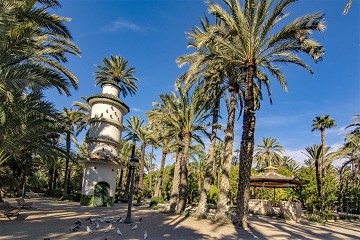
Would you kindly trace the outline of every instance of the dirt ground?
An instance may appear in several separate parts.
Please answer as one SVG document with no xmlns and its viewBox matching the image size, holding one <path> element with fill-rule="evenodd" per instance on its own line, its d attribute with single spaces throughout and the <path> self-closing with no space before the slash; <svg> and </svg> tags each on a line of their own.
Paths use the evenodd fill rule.
<svg viewBox="0 0 360 240">
<path fill-rule="evenodd" d="M 121 217 L 125 219 L 127 211 L 127 204 L 116 204 L 108 208 L 97 208 L 80 206 L 77 202 L 63 201 L 33 196 L 26 202 L 33 202 L 33 207 L 29 209 L 20 211 L 20 215 L 10 219 L 0 217 L 0 239 L 65 239 L 97 239 L 101 240 L 124 239 L 144 239 L 145 230 L 148 235 L 147 239 L 215 239 L 360 239 L 360 222 L 349 222 L 343 221 L 329 222 L 325 224 L 316 224 L 305 221 L 300 223 L 286 222 L 280 219 L 263 216 L 249 216 L 250 231 L 246 231 L 231 224 L 220 224 L 205 220 L 198 220 L 191 217 L 172 215 L 153 210 L 144 206 L 135 206 L 132 211 L 132 219 L 138 227 L 134 231 L 130 225 L 122 223 L 112 223 L 113 228 L 105 233 L 105 229 L 109 229 L 109 223 L 100 223 L 100 228 L 96 229 L 94 225 L 85 220 L 90 217 L 97 218 L 111 218 L 115 219 Z M 72 231 L 78 218 L 83 223 L 78 231 Z M 15 205 L 15 199 L 4 199 Z M 93 233 L 86 232 L 87 226 L 91 228 Z M 117 227 L 121 231 L 122 235 L 117 234 Z"/>
</svg>

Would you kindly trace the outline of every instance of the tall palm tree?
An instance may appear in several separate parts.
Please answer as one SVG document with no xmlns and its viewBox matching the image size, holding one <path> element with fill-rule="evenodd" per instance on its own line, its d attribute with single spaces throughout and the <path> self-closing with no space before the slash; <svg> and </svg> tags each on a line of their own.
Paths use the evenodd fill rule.
<svg viewBox="0 0 360 240">
<path fill-rule="evenodd" d="M 205 129 L 204 122 L 208 115 L 207 112 L 207 104 L 202 99 L 204 93 L 197 87 L 192 94 L 180 92 L 178 97 L 174 92 L 170 95 L 161 95 L 160 97 L 163 103 L 155 103 L 155 105 L 159 106 L 159 111 L 167 113 L 162 120 L 166 127 L 172 131 L 173 135 L 177 137 L 178 145 L 177 161 L 175 165 L 174 180 L 176 181 L 177 168 L 176 167 L 180 165 L 180 183 L 179 200 L 176 207 L 176 213 L 180 213 L 183 212 L 186 206 L 187 196 L 187 183 L 189 159 L 189 154 L 191 139 L 193 139 L 198 142 L 202 143 L 201 139 L 197 132 L 203 132 Z M 173 187 L 171 206 L 174 207 L 174 203 L 177 185 Z"/>
<path fill-rule="evenodd" d="M 259 169 L 263 169 L 263 168 L 268 166 L 272 166 L 272 163 L 279 166 L 282 160 L 282 156 L 280 154 L 284 153 L 283 147 L 284 146 L 280 145 L 276 138 L 270 138 L 263 138 L 263 141 L 259 144 L 258 144 L 256 149 L 255 150 L 254 160 L 257 162 L 257 168 Z"/>
<path fill-rule="evenodd" d="M 292 63 L 302 67 L 312 73 L 311 69 L 295 54 L 303 52 L 309 55 L 315 61 L 321 60 L 325 49 L 310 36 L 314 30 L 321 32 L 325 30 L 325 25 L 322 13 L 309 14 L 296 19 L 282 27 L 280 25 L 281 20 L 290 15 L 284 12 L 296 0 L 278 1 L 274 4 L 272 0 L 257 1 L 253 0 L 245 0 L 242 6 L 238 0 L 223 0 L 228 10 L 226 10 L 219 4 L 212 2 L 208 2 L 209 13 L 222 20 L 227 31 L 225 36 L 223 28 L 219 30 L 215 27 L 212 35 L 204 42 L 215 41 L 220 50 L 216 55 L 223 60 L 227 59 L 229 65 L 235 65 L 243 73 L 244 89 L 244 104 L 243 127 L 239 171 L 237 222 L 245 228 L 249 227 L 247 223 L 248 201 L 250 196 L 250 174 L 254 145 L 254 134 L 256 122 L 255 115 L 255 90 L 265 84 L 269 92 L 271 82 L 268 73 L 278 80 L 284 90 L 288 90 L 284 74 L 277 65 L 283 63 Z"/>
<path fill-rule="evenodd" d="M 318 195 L 319 199 L 321 197 L 321 193 L 322 185 L 320 173 L 320 161 L 322 153 L 322 149 L 320 145 L 315 144 L 313 145 L 305 148 L 306 152 L 305 155 L 314 162 L 315 166 L 316 176 L 316 181 L 317 185 Z"/>
<path fill-rule="evenodd" d="M 128 62 L 127 60 L 120 56 L 113 56 L 111 55 L 109 59 L 104 57 L 103 62 L 104 66 L 98 65 L 94 65 L 101 70 L 95 71 L 95 76 L 96 84 L 101 84 L 109 83 L 119 87 L 124 99 L 128 94 L 133 95 L 136 93 L 137 89 L 136 81 L 139 79 L 132 75 L 136 72 L 134 67 L 127 68 Z"/>
<path fill-rule="evenodd" d="M 0 84 L 0 95 L 2 100 L 11 97 L 13 92 L 7 92 L 10 88 L 14 91 L 22 91 L 26 88 L 38 91 L 49 88 L 55 88 L 60 92 L 70 96 L 70 87 L 77 89 L 78 80 L 69 70 L 61 64 L 68 62 L 67 54 L 79 56 L 80 52 L 79 48 L 71 41 L 72 37 L 64 23 L 70 20 L 48 11 L 61 6 L 57 0 L 49 0 L 45 1 L 37 0 L 32 1 L 1 1 L 0 6 L 1 17 L 0 26 L 0 73 L 1 77 Z"/>
<path fill-rule="evenodd" d="M 174 109 L 174 115 L 171 117 L 176 129 L 180 129 L 182 133 L 184 146 L 183 153 L 183 158 L 181 162 L 180 181 L 180 185 L 179 200 L 177 206 L 176 213 L 180 213 L 184 211 L 186 206 L 187 200 L 188 175 L 189 155 L 191 140 L 192 139 L 199 143 L 203 144 L 201 139 L 199 135 L 196 134 L 199 132 L 204 132 L 206 128 L 205 129 L 204 121 L 208 116 L 207 111 L 209 106 L 204 102 L 202 98 L 204 94 L 199 88 L 196 88 L 191 96 L 188 94 L 184 94 L 180 93 L 179 99 L 178 103 L 172 105 Z"/>
<path fill-rule="evenodd" d="M 140 204 L 142 200 L 143 188 L 144 171 L 145 157 L 145 150 L 148 143 L 151 139 L 153 137 L 153 133 L 152 132 L 148 130 L 148 127 L 144 125 L 144 120 L 140 119 L 140 117 L 136 116 L 132 116 L 127 121 L 126 132 L 127 130 L 129 139 L 133 139 L 135 136 L 136 140 L 137 140 L 141 142 L 141 152 L 139 164 L 139 178 L 137 196 L 137 204 Z"/>
<path fill-rule="evenodd" d="M 174 171 L 172 183 L 172 187 L 170 199 L 170 211 L 175 212 L 179 194 L 180 174 L 180 164 L 182 159 L 183 153 L 183 139 L 181 129 L 175 128 L 172 121 L 169 116 L 173 114 L 173 105 L 178 101 L 175 93 L 170 94 L 161 94 L 160 96 L 161 102 L 153 102 L 154 108 L 147 113 L 150 123 L 154 125 L 154 124 L 166 130 L 164 133 L 166 138 L 171 138 L 176 141 L 174 144 L 175 146 L 173 150 L 176 152 L 176 158 L 174 166 Z"/>
<path fill-rule="evenodd" d="M 63 194 L 62 198 L 65 199 L 68 197 L 69 173 L 69 165 L 71 157 L 70 151 L 71 149 L 71 142 L 72 142 L 77 145 L 77 141 L 76 137 L 77 129 L 79 125 L 79 121 L 80 123 L 82 119 L 82 117 L 80 113 L 71 109 L 64 108 L 63 111 L 64 109 L 63 115 L 65 123 L 65 127 L 64 131 L 65 133 L 66 151 L 65 172 L 64 183 Z"/>
<path fill-rule="evenodd" d="M 312 131 L 319 130 L 321 133 L 322 158 L 319 167 L 319 174 L 321 178 L 322 185 L 324 185 L 325 179 L 325 165 L 324 167 L 325 161 L 325 152 L 326 148 L 325 139 L 325 130 L 333 127 L 336 126 L 336 122 L 328 115 L 324 115 L 326 116 L 317 116 L 313 121 L 312 127 L 313 127 Z M 321 209 L 324 210 L 326 197 L 324 188 L 322 188 L 321 197 L 322 195 L 322 202 L 323 204 Z"/>
<path fill-rule="evenodd" d="M 207 18 L 201 21 L 202 29 L 197 27 L 192 29 L 192 33 L 188 33 L 188 36 L 192 41 L 187 45 L 195 48 L 196 52 L 194 53 L 182 56 L 177 59 L 178 64 L 181 66 L 187 63 L 191 63 L 191 66 L 185 75 L 177 81 L 177 84 L 182 83 L 184 91 L 188 90 L 196 81 L 203 88 L 207 90 L 213 97 L 204 100 L 208 101 L 212 109 L 212 115 L 213 121 L 207 165 L 206 175 L 199 203 L 196 211 L 196 215 L 201 218 L 206 216 L 206 203 L 211 181 L 212 181 L 211 167 L 214 161 L 214 148 L 216 141 L 216 136 L 218 125 L 218 119 L 220 100 L 221 96 L 227 97 L 223 92 L 227 89 L 230 93 L 230 100 L 227 99 L 228 116 L 225 144 L 226 151 L 224 152 L 225 156 L 222 167 L 223 177 L 221 181 L 221 188 L 216 219 L 225 218 L 225 213 L 228 197 L 230 165 L 231 165 L 232 152 L 234 137 L 234 131 L 235 113 L 237 102 L 237 97 L 239 94 L 240 104 L 241 104 L 240 78 L 238 73 L 235 68 L 231 68 L 228 64 L 220 59 L 212 57 L 217 50 L 215 45 L 211 43 L 200 45 L 204 35 L 211 35 L 212 26 Z M 216 25 L 221 25 L 221 21 L 216 21 Z"/>
<path fill-rule="evenodd" d="M 25 186 L 26 177 L 33 166 L 33 162 L 34 156 L 47 157 L 66 156 L 66 152 L 61 144 L 56 140 L 63 131 L 62 119 L 52 104 L 44 100 L 42 94 L 38 92 L 33 92 L 27 95 L 14 92 L 14 98 L 8 101 L 6 105 L 2 106 L 2 110 L 5 116 L 0 123 L 0 149 L 2 152 L 2 161 L 10 164 L 19 170 L 19 175 L 14 173 L 15 177 L 18 177 L 22 187 Z"/>
</svg>

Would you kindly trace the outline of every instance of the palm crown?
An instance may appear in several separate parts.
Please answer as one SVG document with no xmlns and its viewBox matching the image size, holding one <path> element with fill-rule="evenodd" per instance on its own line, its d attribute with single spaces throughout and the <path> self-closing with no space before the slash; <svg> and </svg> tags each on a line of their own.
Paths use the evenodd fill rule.
<svg viewBox="0 0 360 240">
<path fill-rule="evenodd" d="M 136 72 L 134 67 L 128 68 L 127 69 L 128 61 L 120 56 L 112 56 L 111 54 L 110 59 L 104 58 L 103 61 L 104 66 L 98 65 L 94 65 L 101 70 L 93 72 L 95 75 L 96 85 L 101 84 L 109 83 L 119 87 L 124 97 L 126 97 L 128 94 L 133 95 L 137 92 L 137 86 L 135 82 L 139 80 L 133 74 Z"/>
</svg>

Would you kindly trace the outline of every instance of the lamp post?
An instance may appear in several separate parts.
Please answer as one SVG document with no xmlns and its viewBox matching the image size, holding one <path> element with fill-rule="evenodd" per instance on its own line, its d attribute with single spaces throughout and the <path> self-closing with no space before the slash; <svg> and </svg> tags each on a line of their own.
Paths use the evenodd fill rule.
<svg viewBox="0 0 360 240">
<path fill-rule="evenodd" d="M 131 167 L 131 172 L 130 170 L 131 178 L 130 191 L 128 205 L 128 209 L 126 218 L 124 222 L 125 223 L 132 223 L 131 216 L 132 201 L 133 195 L 134 186 L 134 182 L 135 168 L 139 165 L 139 161 L 138 157 L 135 156 L 135 151 L 136 141 L 134 136 L 134 138 L 131 157 L 129 163 Z"/>
</svg>

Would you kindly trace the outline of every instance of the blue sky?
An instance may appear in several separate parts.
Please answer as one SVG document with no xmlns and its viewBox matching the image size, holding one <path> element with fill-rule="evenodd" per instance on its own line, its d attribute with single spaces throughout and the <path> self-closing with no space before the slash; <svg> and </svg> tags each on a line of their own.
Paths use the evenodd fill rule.
<svg viewBox="0 0 360 240">
<path fill-rule="evenodd" d="M 101 92 L 100 88 L 94 86 L 94 64 L 101 64 L 103 58 L 113 55 L 120 55 L 129 61 L 129 66 L 136 68 L 136 76 L 140 79 L 137 95 L 123 99 L 132 111 L 127 116 L 138 115 L 145 119 L 144 113 L 152 108 L 152 101 L 159 101 L 159 94 L 174 91 L 174 82 L 187 68 L 179 69 L 175 62 L 176 58 L 193 50 L 187 48 L 187 41 L 185 33 L 190 31 L 192 27 L 199 25 L 199 21 L 207 12 L 207 7 L 203 0 L 148 0 L 144 1 L 102 0 L 61 0 L 62 8 L 54 11 L 59 15 L 73 19 L 67 25 L 73 36 L 74 41 L 80 48 L 82 52 L 81 58 L 71 57 L 66 65 L 79 79 L 79 91 L 72 91 L 72 97 L 61 96 L 51 89 L 46 96 L 55 103 L 57 108 L 70 107 L 73 101 L 81 101 L 80 96 L 88 96 Z M 286 153 L 301 162 L 305 157 L 301 152 L 308 146 L 320 142 L 320 133 L 311 131 L 312 120 L 317 116 L 328 114 L 337 121 L 337 127 L 327 131 L 327 143 L 337 149 L 343 142 L 345 133 L 344 128 L 352 122 L 351 118 L 356 114 L 360 114 L 360 63 L 359 0 L 354 0 L 348 15 L 344 16 L 342 11 L 348 0 L 303 0 L 296 3 L 288 10 L 291 14 L 290 19 L 312 12 L 324 12 L 328 30 L 321 34 L 315 34 L 315 38 L 325 46 L 326 54 L 323 61 L 316 64 L 305 56 L 305 60 L 315 72 L 314 76 L 295 66 L 283 66 L 290 90 L 285 94 L 277 82 L 272 82 L 273 98 L 273 105 L 269 104 L 268 97 L 263 101 L 261 109 L 257 114 L 257 124 L 255 143 L 259 143 L 263 137 L 274 137 L 284 146 Z M 239 148 L 243 122 L 239 119 L 236 123 L 234 148 Z M 226 112 L 222 116 L 226 120 Z M 157 157 L 161 157 L 160 152 Z"/>
</svg>

